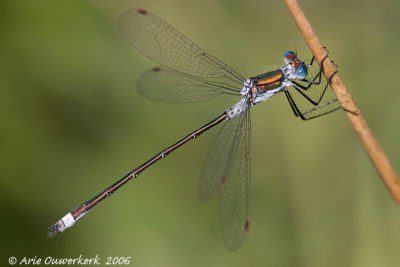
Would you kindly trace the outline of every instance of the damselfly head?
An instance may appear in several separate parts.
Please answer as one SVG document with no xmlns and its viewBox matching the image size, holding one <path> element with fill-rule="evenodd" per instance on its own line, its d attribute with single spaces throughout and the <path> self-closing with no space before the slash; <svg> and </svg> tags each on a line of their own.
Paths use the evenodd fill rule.
<svg viewBox="0 0 400 267">
<path fill-rule="evenodd" d="M 291 64 L 297 57 L 296 53 L 292 51 L 288 51 L 284 53 L 283 58 L 284 63 L 287 65 Z"/>
<path fill-rule="evenodd" d="M 300 80 L 305 79 L 308 73 L 306 64 L 298 58 L 295 52 L 291 51 L 287 51 L 283 56 L 283 60 L 286 65 L 290 65 L 294 71 L 295 78 L 300 79 Z"/>
<path fill-rule="evenodd" d="M 295 76 L 296 78 L 301 80 L 305 79 L 308 73 L 307 66 L 303 63 L 305 62 L 301 62 L 297 68 L 296 67 L 295 65 Z"/>
</svg>

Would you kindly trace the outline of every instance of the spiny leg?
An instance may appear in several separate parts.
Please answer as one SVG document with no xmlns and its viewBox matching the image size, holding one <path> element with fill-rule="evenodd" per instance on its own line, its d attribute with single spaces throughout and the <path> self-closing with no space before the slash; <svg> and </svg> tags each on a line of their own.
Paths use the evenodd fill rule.
<svg viewBox="0 0 400 267">
<path fill-rule="evenodd" d="M 297 91 L 301 93 L 303 97 L 304 97 L 311 103 L 316 106 L 315 108 L 302 112 L 298 106 L 296 104 L 293 98 L 288 90 L 284 90 L 286 96 L 294 114 L 296 117 L 300 117 L 303 120 L 308 120 L 322 116 L 342 108 L 343 109 L 347 111 L 348 110 L 342 107 L 342 106 L 334 108 L 323 113 L 308 117 L 304 116 L 325 107 L 338 101 L 337 99 L 332 100 L 319 106 L 318 106 L 320 103 L 326 91 L 328 86 L 330 83 L 332 78 L 337 72 L 337 65 L 335 71 L 329 78 L 328 77 L 327 83 L 319 100 L 316 102 L 309 97 L 303 92 L 302 92 L 300 88 L 293 86 Z"/>
<path fill-rule="evenodd" d="M 323 70 L 323 65 L 324 61 L 328 58 L 328 53 L 321 61 L 319 65 L 319 71 L 313 79 L 311 80 L 302 79 L 302 80 L 300 81 L 305 82 L 309 84 L 306 86 L 304 86 L 294 81 L 291 83 L 293 83 L 304 90 L 310 89 L 309 88 L 313 85 L 317 85 L 321 83 L 321 78 Z M 314 56 L 312 60 L 313 62 L 314 60 Z M 318 77 L 318 81 L 314 81 L 317 79 Z M 311 66 L 311 65 L 312 64 L 308 65 Z"/>
<path fill-rule="evenodd" d="M 342 106 L 329 110 L 329 111 L 306 118 L 305 119 L 304 115 L 308 114 L 332 104 L 339 99 L 334 99 L 318 107 L 328 87 L 329 86 L 334 75 L 337 73 L 338 67 L 339 66 L 335 65 L 335 70 L 333 74 L 327 79 L 327 82 L 320 97 L 317 101 L 312 100 L 310 97 L 300 90 L 301 89 L 305 90 L 309 89 L 312 85 L 316 84 L 320 84 L 324 61 L 328 58 L 328 51 L 326 47 L 324 47 L 327 53 L 320 63 L 319 67 L 320 69 L 318 73 L 311 81 L 307 80 L 301 80 L 305 82 L 309 82 L 307 86 L 304 86 L 298 83 L 293 81 L 294 85 L 293 87 L 305 98 L 311 103 L 316 106 L 315 108 L 302 112 L 300 110 L 294 101 L 294 100 L 288 91 L 286 89 L 285 92 L 286 96 L 291 107 L 296 117 L 300 116 L 304 120 L 308 120 L 325 115 L 334 111 L 341 109 L 354 115 L 358 115 L 358 111 L 353 111 L 349 110 Z M 313 56 L 310 63 L 307 67 L 309 68 L 315 61 L 315 57 Z M 314 81 L 317 79 L 318 77 L 318 81 Z"/>
<path fill-rule="evenodd" d="M 314 112 L 319 110 L 320 109 L 324 108 L 329 105 L 333 104 L 338 101 L 338 99 L 334 99 L 332 100 L 327 102 L 322 105 L 316 107 L 312 109 L 302 112 L 303 117 L 307 115 L 307 114 L 311 114 Z M 326 115 L 330 113 L 340 109 L 344 109 L 345 110 L 342 106 L 339 106 L 326 111 L 325 112 L 314 115 L 309 116 L 311 117 L 306 117 L 306 120 L 308 120 L 316 118 L 321 116 Z"/>
<path fill-rule="evenodd" d="M 313 54 L 312 53 L 312 58 L 310 62 L 307 66 L 307 68 L 311 67 L 315 60 L 315 58 Z M 322 47 L 325 49 L 327 56 L 329 53 L 329 52 L 326 46 Z"/>
<path fill-rule="evenodd" d="M 313 116 L 309 117 L 303 117 L 307 114 L 309 114 L 334 103 L 338 101 L 338 99 L 336 98 L 325 103 L 321 105 L 319 105 L 322 99 L 322 98 L 326 91 L 327 87 L 330 82 L 332 78 L 337 72 L 337 65 L 334 73 L 329 77 L 327 85 L 326 85 L 322 94 L 318 102 L 316 102 L 311 99 L 297 88 L 295 87 L 306 99 L 316 106 L 316 107 L 313 108 L 309 110 L 302 112 L 300 110 L 293 99 L 290 94 L 286 89 L 285 93 L 291 106 L 293 111 L 294 111 L 296 117 L 299 116 L 304 120 L 308 120 L 322 116 L 330 113 L 335 111 L 339 109 L 343 109 L 346 112 L 348 112 L 354 115 L 358 115 L 360 113 L 357 111 L 352 111 L 342 106 L 337 107 L 327 111 L 323 113 L 317 114 Z"/>
<path fill-rule="evenodd" d="M 293 87 L 305 98 L 311 103 L 315 106 L 318 106 L 320 103 L 327 89 L 331 82 L 331 80 L 333 77 L 337 72 L 337 66 L 334 67 L 336 67 L 334 72 L 328 79 L 326 84 L 318 101 L 315 101 L 308 96 L 308 95 L 304 93 L 301 89 L 305 89 L 303 87 L 295 82 L 291 82 L 293 83 Z"/>
<path fill-rule="evenodd" d="M 296 117 L 301 116 L 299 117 L 303 120 L 307 120 L 303 115 L 302 113 L 295 103 L 292 97 L 287 89 L 284 90 L 284 91 L 290 105 Z"/>
<path fill-rule="evenodd" d="M 323 113 L 317 114 L 306 118 L 306 120 L 308 120 L 322 116 L 328 114 L 337 110 L 342 109 L 346 112 L 348 112 L 354 115 L 358 115 L 360 113 L 357 111 L 352 111 L 342 106 L 337 106 L 339 107 L 334 108 Z M 303 112 L 302 113 L 303 116 L 307 114 L 309 114 L 327 106 L 333 104 L 338 101 L 338 99 L 334 99 L 332 100 L 314 108 L 310 110 Z"/>
<path fill-rule="evenodd" d="M 314 108 L 310 110 L 303 112 L 301 112 L 300 108 L 297 106 L 288 90 L 284 90 L 285 94 L 292 109 L 296 117 L 300 117 L 303 120 L 310 120 L 321 116 L 326 115 L 339 109 L 343 109 L 347 111 L 346 109 L 345 109 L 341 106 L 334 108 L 323 113 L 318 114 L 308 117 L 304 116 L 325 107 L 334 103 L 338 101 L 337 99 L 332 100 L 320 106 Z"/>
<path fill-rule="evenodd" d="M 292 86 L 305 98 L 311 103 L 315 106 L 318 106 L 327 90 L 328 87 L 331 83 L 331 81 L 333 77 L 338 71 L 338 67 L 339 66 L 335 65 L 335 70 L 331 76 L 327 79 L 327 82 L 318 101 L 313 100 L 300 89 L 304 89 L 302 87 L 298 88 L 296 82 L 292 82 L 296 84 Z M 347 112 L 348 112 L 354 115 L 358 115 L 359 111 L 352 111 L 342 106 L 338 108 L 333 110 L 314 117 L 311 118 L 313 118 L 321 116 L 336 110 L 340 108 Z M 333 100 L 328 102 L 323 105 L 317 109 L 319 109 L 325 106 L 326 106 L 327 103 L 330 104 L 338 100 L 336 99 Z M 312 109 L 308 111 L 302 113 L 304 114 L 309 113 L 312 111 L 316 110 L 316 108 Z M 327 55 L 326 57 L 322 60 L 326 59 Z"/>
<path fill-rule="evenodd" d="M 300 87 L 305 90 L 307 90 L 311 85 L 316 84 L 320 84 L 321 80 L 321 77 L 323 69 L 323 64 L 326 59 L 327 59 L 329 52 L 327 49 L 328 48 L 324 46 L 323 48 L 325 49 L 326 53 L 326 54 L 319 64 L 319 71 L 316 75 L 312 80 L 308 80 L 304 79 L 300 81 L 307 82 L 308 84 L 308 86 L 303 86 L 299 84 L 297 85 Z M 313 64 L 315 62 L 315 58 L 313 54 L 310 62 L 307 66 L 307 68 L 310 68 Z M 317 79 L 318 77 L 318 81 L 314 81 Z"/>
<path fill-rule="evenodd" d="M 298 111 L 294 105 L 293 98 L 292 100 L 291 96 L 288 95 L 288 91 L 286 90 L 284 90 L 286 96 L 289 104 L 295 116 L 297 117 L 299 116 L 299 112 Z"/>
</svg>

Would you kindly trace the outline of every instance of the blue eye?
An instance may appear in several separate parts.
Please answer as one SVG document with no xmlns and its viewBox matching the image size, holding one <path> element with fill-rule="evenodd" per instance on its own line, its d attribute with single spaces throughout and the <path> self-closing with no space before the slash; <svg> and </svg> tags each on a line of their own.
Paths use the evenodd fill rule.
<svg viewBox="0 0 400 267">
<path fill-rule="evenodd" d="M 295 74 L 296 78 L 301 80 L 306 78 L 306 77 L 308 73 L 307 68 L 304 66 L 299 66 L 299 68 L 297 69 Z"/>
<path fill-rule="evenodd" d="M 293 60 L 296 56 L 296 54 L 292 51 L 288 51 L 286 52 L 285 52 L 283 56 L 283 60 L 285 64 L 288 64 L 293 61 Z"/>
</svg>

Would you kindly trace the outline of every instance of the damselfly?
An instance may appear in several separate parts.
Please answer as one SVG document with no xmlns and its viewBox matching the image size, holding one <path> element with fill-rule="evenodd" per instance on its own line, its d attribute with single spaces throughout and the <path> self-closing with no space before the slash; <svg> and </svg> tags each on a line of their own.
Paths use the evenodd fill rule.
<svg viewBox="0 0 400 267">
<path fill-rule="evenodd" d="M 318 117 L 342 108 L 332 93 L 327 99 L 327 91 L 332 75 L 327 81 L 321 73 L 322 61 L 318 66 L 313 56 L 308 65 L 299 59 L 296 53 L 289 51 L 283 54 L 284 67 L 246 79 L 226 64 L 206 53 L 191 41 L 159 18 L 142 9 L 131 9 L 122 14 L 120 18 L 120 30 L 129 43 L 146 56 L 161 65 L 161 67 L 153 67 L 142 75 L 137 84 L 138 91 L 143 95 L 156 101 L 177 103 L 203 101 L 222 94 L 242 97 L 239 101 L 216 118 L 162 151 L 138 167 L 94 197 L 69 213 L 48 229 L 48 235 L 53 236 L 71 226 L 99 203 L 153 164 L 184 144 L 224 121 L 224 123 L 210 149 L 201 172 L 198 189 L 200 199 L 209 200 L 219 192 L 220 196 L 220 220 L 222 235 L 226 246 L 233 251 L 240 246 L 249 227 L 248 213 L 249 201 L 250 155 L 250 109 L 257 104 L 279 93 L 284 93 L 295 116 L 307 120 Z"/>
</svg>

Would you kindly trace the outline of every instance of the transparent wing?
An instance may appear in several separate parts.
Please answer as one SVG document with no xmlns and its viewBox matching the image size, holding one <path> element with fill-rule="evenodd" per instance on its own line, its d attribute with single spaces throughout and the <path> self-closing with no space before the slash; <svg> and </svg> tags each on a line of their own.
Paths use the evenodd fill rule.
<svg viewBox="0 0 400 267">
<path fill-rule="evenodd" d="M 224 124 L 213 143 L 209 151 L 201 172 L 198 189 L 198 193 L 201 200 L 207 200 L 211 198 L 220 190 L 220 220 L 222 236 L 226 245 L 229 249 L 234 250 L 238 248 L 242 242 L 245 234 L 248 217 L 249 184 L 250 174 L 250 161 L 249 157 L 250 143 L 250 114 L 248 110 L 239 116 L 228 121 Z"/>
<path fill-rule="evenodd" d="M 223 179 L 232 160 L 234 147 L 237 138 L 236 133 L 243 121 L 240 117 L 231 119 L 225 122 L 224 123 L 217 136 L 212 143 L 202 167 L 198 187 L 198 195 L 201 200 L 206 201 L 212 198 L 219 191 Z"/>
<path fill-rule="evenodd" d="M 240 119 L 243 120 L 238 130 L 234 146 L 233 156 L 228 169 L 224 180 L 222 184 L 220 200 L 220 222 L 222 235 L 226 246 L 231 250 L 239 248 L 243 240 L 248 227 L 248 209 L 249 197 L 250 175 L 250 112 L 246 111 Z"/>
<path fill-rule="evenodd" d="M 190 75 L 202 77 L 216 78 L 220 77 L 231 81 L 239 85 L 243 82 L 244 78 L 227 65 L 211 56 L 206 53 L 195 44 L 161 19 L 146 11 L 141 9 L 132 9 L 123 13 L 120 18 L 120 29 L 126 40 L 142 53 L 154 61 L 162 65 Z"/>
<path fill-rule="evenodd" d="M 216 82 L 217 81 L 211 81 L 198 77 L 167 68 L 161 67 L 153 67 L 142 74 L 137 83 L 137 89 L 140 94 L 155 101 L 173 103 L 185 103 L 202 101 L 207 100 L 222 94 L 240 95 L 240 93 L 235 92 L 241 88 L 236 88 L 229 84 Z"/>
</svg>

